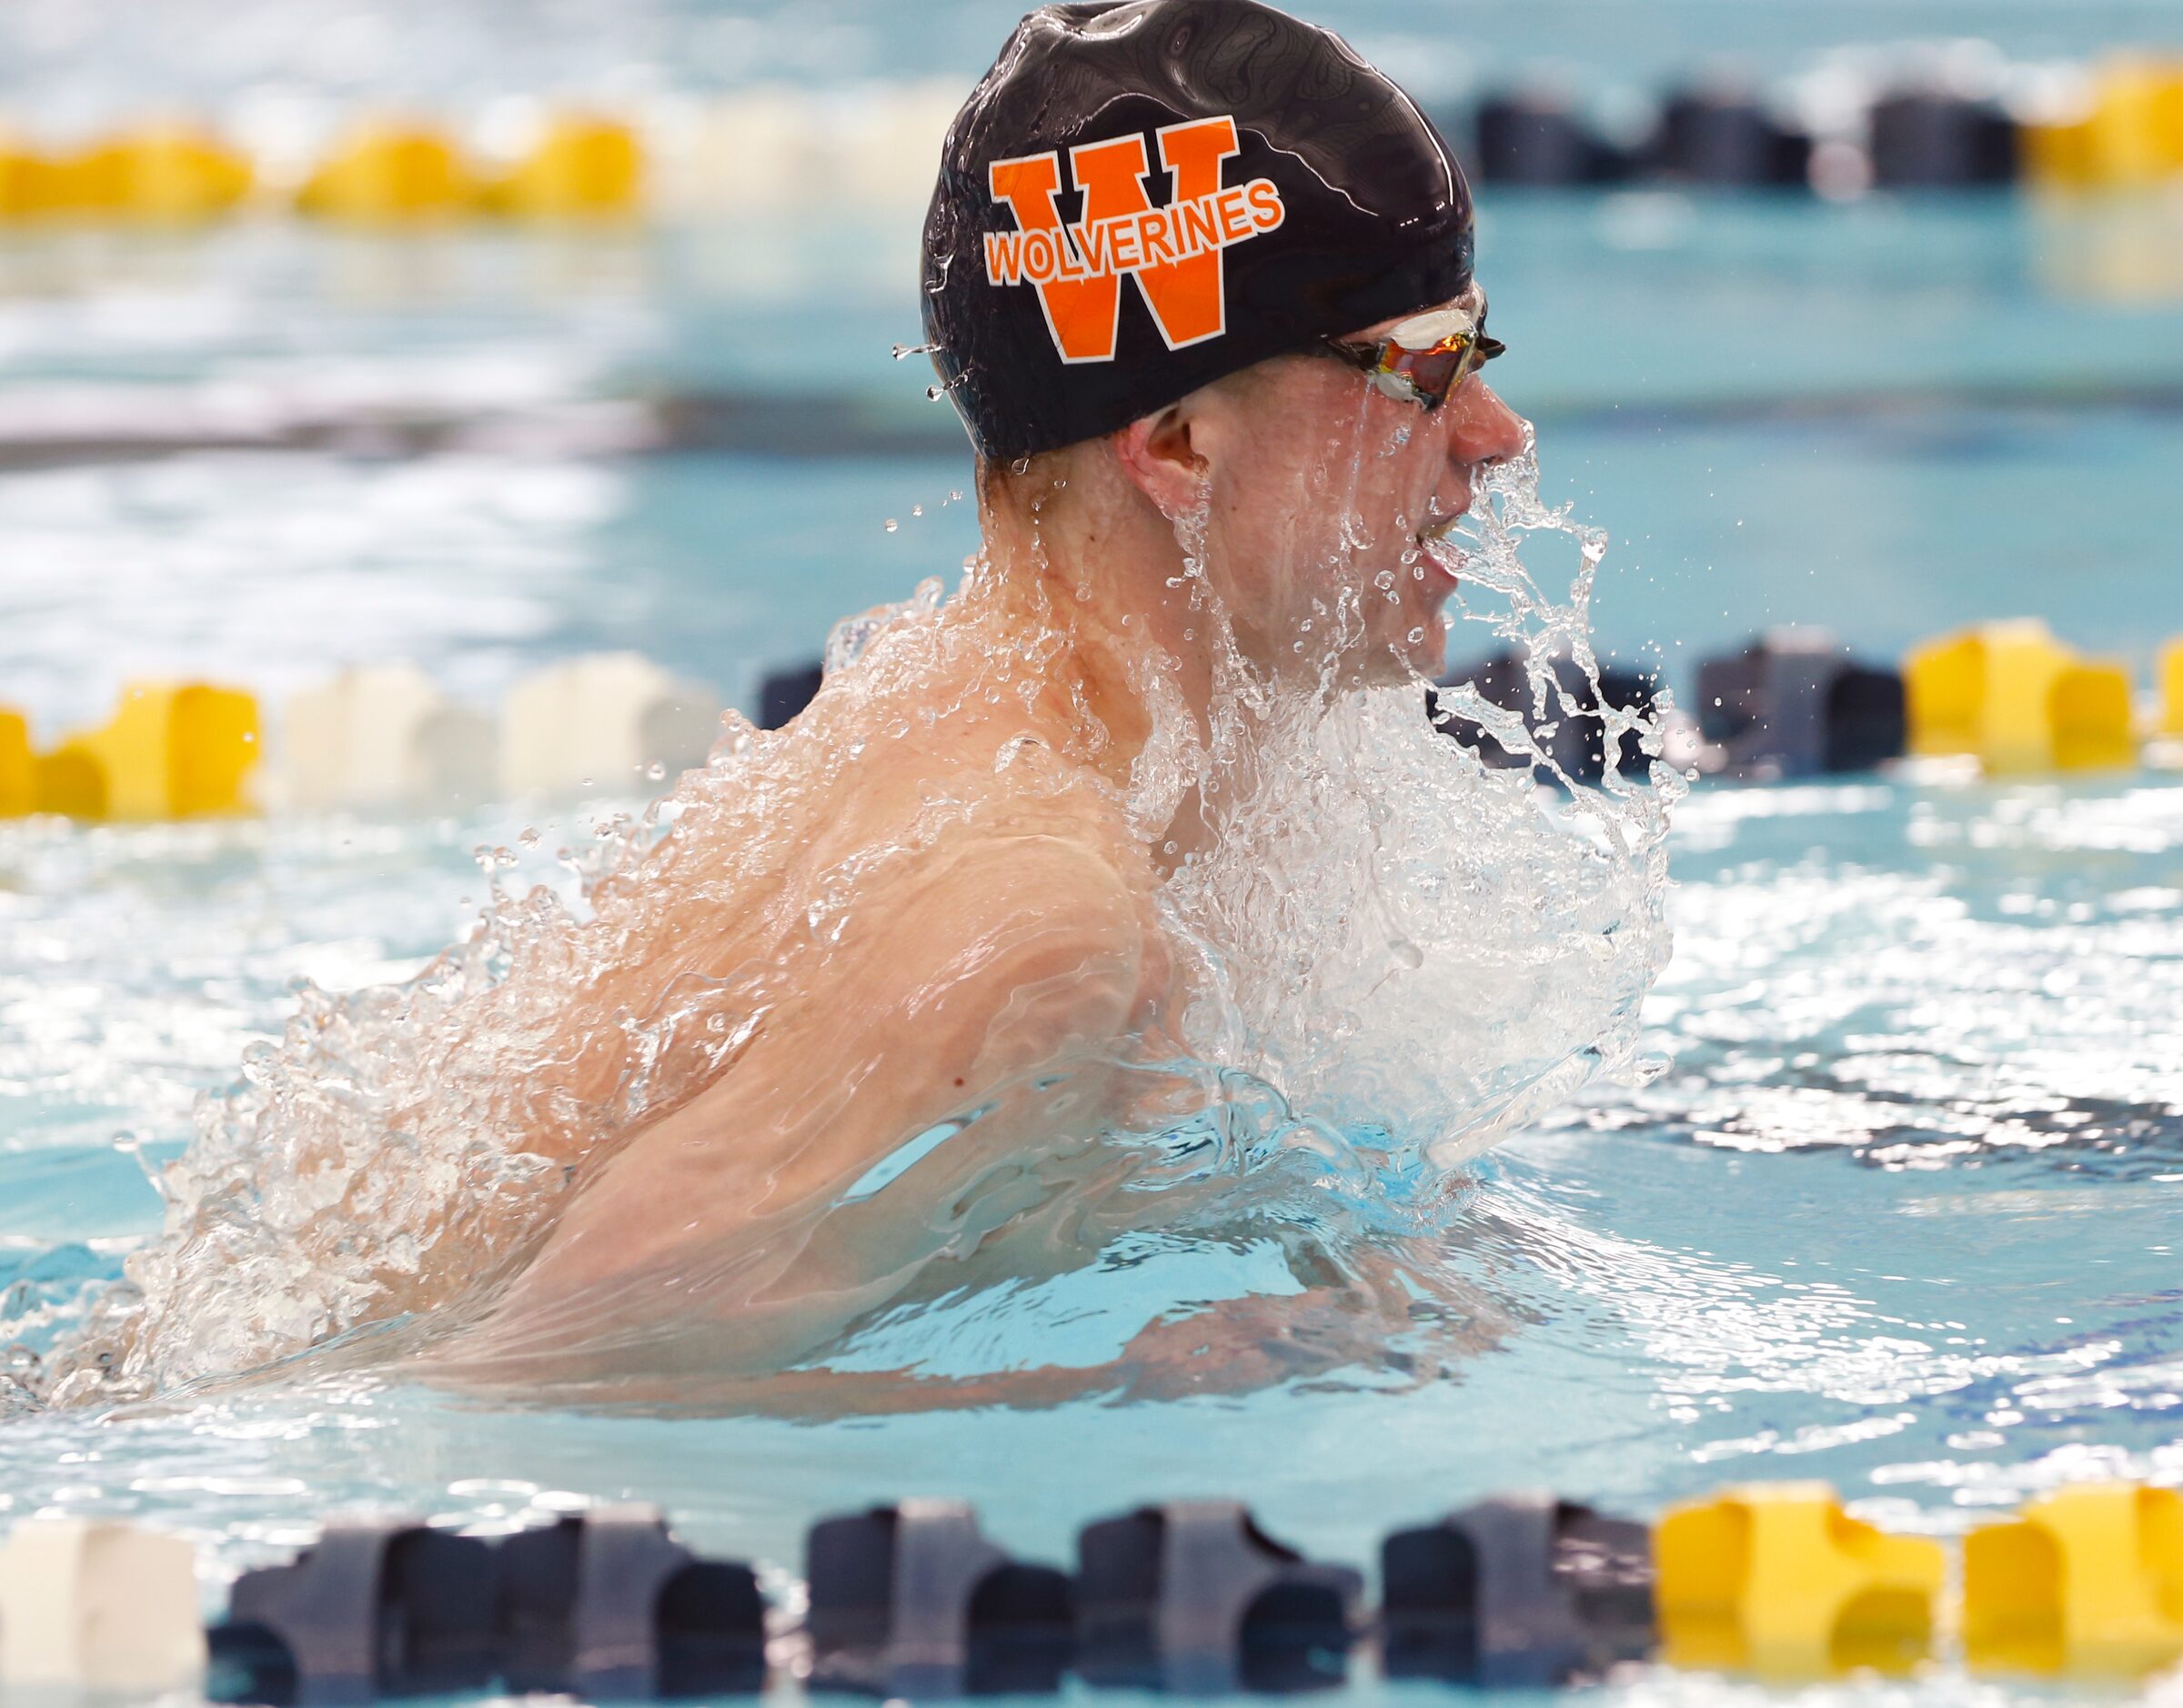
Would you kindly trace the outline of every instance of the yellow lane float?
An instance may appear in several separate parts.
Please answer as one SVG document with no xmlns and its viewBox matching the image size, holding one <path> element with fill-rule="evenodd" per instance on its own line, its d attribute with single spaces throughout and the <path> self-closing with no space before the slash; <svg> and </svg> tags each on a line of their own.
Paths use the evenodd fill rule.
<svg viewBox="0 0 2183 1708">
<path fill-rule="evenodd" d="M 1731 1488 L 1711 1499 L 1671 1509 L 1655 1528 L 1655 1596 L 1665 1657 L 1674 1666 L 1750 1671 L 1777 1678 L 1816 1678 L 1858 1667 L 1899 1672 L 1915 1664 L 1929 1648 L 1947 1565 L 1942 1546 L 1926 1539 L 1892 1536 L 1846 1515 L 1830 1487 L 1818 1482 Z"/>
<path fill-rule="evenodd" d="M 399 661 L 346 668 L 327 684 L 296 694 L 286 705 L 281 728 L 278 801 L 294 809 L 473 804 L 492 795 L 498 774 L 498 732 L 490 715 L 453 703 L 416 665 Z"/>
<path fill-rule="evenodd" d="M 1991 775 L 2128 767 L 2137 758 L 2129 674 L 2121 665 L 2083 659 L 2055 639 L 2042 621 L 2026 620 L 1988 624 L 1916 648 L 1904 660 L 1910 752 L 1917 755 L 1975 755 Z"/>
<path fill-rule="evenodd" d="M 477 203 L 479 185 L 455 142 L 443 131 L 428 126 L 385 121 L 361 126 L 312 174 L 297 196 L 298 211 L 330 219 L 360 223 L 397 224 L 447 218 L 468 212 Z"/>
<path fill-rule="evenodd" d="M 193 1549 L 186 1538 L 156 1533 L 121 1522 L 55 1518 L 19 1523 L 0 1550 L 0 1685 L 123 1693 L 138 1697 L 179 1689 L 201 1677 L 207 1650 L 200 1621 Z"/>
<path fill-rule="evenodd" d="M 107 138 L 75 157 L 64 167 L 67 211 L 110 219 L 183 224 L 216 217 L 240 204 L 251 190 L 254 175 L 250 161 L 205 132 L 186 125 L 148 126 Z"/>
<path fill-rule="evenodd" d="M 77 736 L 37 760 L 37 809 L 82 819 L 145 821 L 251 810 L 246 784 L 260 756 L 257 701 L 246 692 L 198 683 L 130 685 L 112 721 L 99 729 Z"/>
<path fill-rule="evenodd" d="M 1964 1639 L 1967 1657 L 1975 1667 L 2050 1673 L 2066 1671 L 2137 1675 L 2183 1659 L 2183 1496 L 2173 1491 L 2118 1484 L 2087 1484 L 2065 1488 L 2024 1509 L 2018 1519 L 1974 1530 L 1964 1543 Z"/>
<path fill-rule="evenodd" d="M 635 214 L 641 206 L 645 171 L 643 149 L 631 127 L 612 120 L 587 115 L 568 115 L 554 120 L 539 146 L 504 176 L 486 186 L 481 205 L 488 212 L 517 218 L 549 220 L 615 218 Z"/>
<path fill-rule="evenodd" d="M 702 762 L 719 731 L 721 706 L 715 694 L 699 685 L 678 680 L 663 668 L 634 652 L 582 655 L 518 680 L 506 698 L 501 726 L 501 785 L 508 797 L 562 792 L 586 788 L 648 792 L 652 767 L 664 775 Z"/>
<path fill-rule="evenodd" d="M 2158 664 L 2160 703 L 2158 728 L 2161 735 L 2183 738 L 2183 638 L 2170 642 L 2163 651 Z"/>
<path fill-rule="evenodd" d="M 25 717 L 10 709 L 0 708 L 0 818 L 25 815 L 37 809 L 37 772 Z"/>
<path fill-rule="evenodd" d="M 2120 189 L 2158 185 L 2183 174 L 2183 61 L 2131 57 L 2109 62 L 2096 75 L 2089 110 L 2063 122 L 2028 126 L 2024 132 L 2024 153 L 2028 176 L 2042 186 L 2076 189 Z"/>
<path fill-rule="evenodd" d="M 59 198 L 59 168 L 47 157 L 21 140 L 0 130 L 0 221 L 34 218 L 53 211 Z"/>
</svg>

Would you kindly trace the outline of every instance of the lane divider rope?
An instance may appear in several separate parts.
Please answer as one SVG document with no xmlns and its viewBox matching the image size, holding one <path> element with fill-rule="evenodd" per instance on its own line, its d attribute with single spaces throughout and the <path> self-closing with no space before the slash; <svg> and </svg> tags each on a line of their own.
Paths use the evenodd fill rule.
<svg viewBox="0 0 2183 1708">
<path fill-rule="evenodd" d="M 0 819 L 47 812 L 89 821 L 148 822 L 258 811 L 436 810 L 599 790 L 640 795 L 705 758 L 721 732 L 722 703 L 714 692 L 632 652 L 561 659 L 518 680 L 496 714 L 454 700 L 411 662 L 356 665 L 290 698 L 276 720 L 247 689 L 188 679 L 129 684 L 110 720 L 40 750 L 24 712 L 0 704 Z M 1702 775 L 1763 781 L 1868 773 L 1904 759 L 1967 760 L 1987 777 L 2059 775 L 2183 763 L 2183 637 L 2161 651 L 2151 691 L 2141 696 L 2121 662 L 2080 657 L 2035 619 L 1984 624 L 1913 647 L 1899 668 L 1851 656 L 1825 630 L 1777 629 L 1698 664 L 1695 708 L 1668 724 L 1666 758 Z M 1623 775 L 1640 775 L 1648 761 L 1635 721 L 1655 711 L 1655 680 L 1640 671 L 1604 668 L 1597 692 L 1569 659 L 1548 660 L 1549 693 L 1537 704 L 1526 659 L 1505 652 L 1445 676 L 1427 693 L 1427 716 L 1493 767 L 1532 763 L 1502 741 L 1521 723 L 1544 757 L 1538 774 L 1597 784 L 1611 743 Z M 770 672 L 760 685 L 760 728 L 785 726 L 821 688 L 815 664 Z"/>
<path fill-rule="evenodd" d="M 1359 1571 L 1303 1557 L 1232 1501 L 1168 1501 L 1086 1524 L 1070 1569 L 1017 1559 L 986 1537 L 968 1503 L 919 1499 L 820 1521 L 807 1533 L 802 1605 L 770 1607 L 750 1565 L 697 1554 L 648 1506 L 600 1506 L 511 1534 L 477 1537 L 397 1518 L 339 1521 L 290 1561 L 246 1572 L 230 1587 L 226 1616 L 204 1631 L 187 1542 L 123 1523 L 68 1519 L 19 1523 L 0 1550 L 0 1683 L 152 1691 L 203 1686 L 214 1700 L 284 1705 L 499 1690 L 613 1700 L 756 1693 L 777 1679 L 898 1699 L 1053 1693 L 1071 1675 L 1088 1685 L 1193 1697 L 1338 1685 L 1365 1658 L 1385 1677 L 1508 1688 L 1577 1685 L 1646 1663 L 1788 1683 L 1856 1674 L 1902 1675 L 1948 1658 L 1977 1673 L 2138 1678 L 2183 1659 L 2183 1494 L 2121 1483 L 2067 1485 L 1951 1543 L 1886 1532 L 1851 1517 L 1825 1483 L 1740 1485 L 1672 1507 L 1649 1527 L 1544 1493 L 1503 1495 L 1385 1537 L 1374 1608 Z"/>
<path fill-rule="evenodd" d="M 714 96 L 675 96 L 650 114 L 570 108 L 546 116 L 513 157 L 481 158 L 448 123 L 411 115 L 360 116 L 297 173 L 276 149 L 261 159 L 210 125 L 164 119 L 124 126 L 72 149 L 0 133 L 0 224 L 201 224 L 258 208 L 383 229 L 436 229 L 469 219 L 557 222 L 623 220 L 660 204 L 695 210 L 917 201 L 927 196 L 940 140 L 965 91 L 947 81 L 872 91 L 847 106 L 831 92 L 757 87 Z M 1701 188 L 1808 190 L 1838 196 L 1875 187 L 1972 189 L 2011 183 L 2062 194 L 2140 189 L 2183 178 L 2183 58 L 2159 49 L 2119 52 L 2070 69 L 2047 66 L 1992 93 L 1967 93 L 1909 62 L 1869 80 L 1847 116 L 1836 92 L 1823 123 L 1803 122 L 1792 85 L 1772 92 L 1708 75 L 1665 91 L 1648 134 L 1631 140 L 1594 124 L 1576 101 L 1535 88 L 1504 89 L 1443 118 L 1472 170 L 1485 184 L 1550 186 L 1645 182 Z"/>
</svg>

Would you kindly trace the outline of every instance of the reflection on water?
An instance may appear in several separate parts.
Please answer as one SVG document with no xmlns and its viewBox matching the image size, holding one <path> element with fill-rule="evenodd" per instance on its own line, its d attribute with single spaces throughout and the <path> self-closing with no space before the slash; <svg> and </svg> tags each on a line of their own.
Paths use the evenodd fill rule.
<svg viewBox="0 0 2183 1708">
<path fill-rule="evenodd" d="M 331 662 L 415 658 L 457 693 L 500 687 L 552 632 L 593 562 L 589 538 L 622 506 L 622 483 L 609 468 L 568 461 L 449 456 L 364 467 L 315 456 L 234 453 L 124 466 L 59 468 L 16 475 L 0 483 L 0 533 L 18 570 L 0 644 L 8 701 L 34 711 L 46 741 L 68 726 L 97 720 L 121 681 L 175 673 L 249 685 L 272 703 L 324 678 Z"/>
<path fill-rule="evenodd" d="M 1696 803 L 1686 833 L 1695 844 L 1771 848 L 1781 857 L 1763 879 L 1685 879 L 1679 917 L 1705 916 L 1718 929 L 1704 945 L 1686 940 L 1655 1002 L 1676 1027 L 1678 1070 L 1614 1118 L 1672 1122 L 1703 1143 L 1756 1152 L 1840 1145 L 1879 1168 L 1980 1166 L 2012 1150 L 2051 1151 L 2048 1167 L 2117 1180 L 2183 1180 L 2183 901 L 2174 852 L 2183 842 L 2183 789 L 2159 784 L 2102 791 L 2062 784 L 1914 796 L 1883 786 L 1715 796 Z M 1814 823 L 1856 825 L 1875 820 L 1901 839 L 1909 870 L 1848 870 L 1811 850 Z"/>
</svg>

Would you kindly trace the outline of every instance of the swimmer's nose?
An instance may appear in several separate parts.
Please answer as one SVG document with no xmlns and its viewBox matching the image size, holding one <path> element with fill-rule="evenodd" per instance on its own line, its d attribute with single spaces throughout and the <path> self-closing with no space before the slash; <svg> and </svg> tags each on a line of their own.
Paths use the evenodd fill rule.
<svg viewBox="0 0 2183 1708">
<path fill-rule="evenodd" d="M 1444 406 L 1452 414 L 1449 450 L 1450 461 L 1465 467 L 1509 459 L 1523 451 L 1527 424 L 1474 374 L 1458 387 Z"/>
</svg>

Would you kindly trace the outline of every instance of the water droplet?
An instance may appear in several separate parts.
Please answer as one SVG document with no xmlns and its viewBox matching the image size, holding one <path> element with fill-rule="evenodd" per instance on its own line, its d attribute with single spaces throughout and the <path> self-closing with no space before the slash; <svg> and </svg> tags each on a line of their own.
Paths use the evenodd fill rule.
<svg viewBox="0 0 2183 1708">
<path fill-rule="evenodd" d="M 113 1145 L 116 1150 L 129 1157 L 143 1174 L 156 1193 L 164 1201 L 169 1198 L 169 1191 L 164 1170 L 144 1155 L 142 1136 L 131 1130 L 123 1130 L 114 1135 Z"/>
<path fill-rule="evenodd" d="M 666 775 L 666 768 L 662 762 L 655 760 L 646 768 L 646 776 L 650 779 L 656 781 L 663 779 Z"/>
<path fill-rule="evenodd" d="M 527 828 L 518 836 L 518 843 L 526 849 L 532 849 L 538 847 L 542 839 L 539 831 L 535 828 Z"/>
<path fill-rule="evenodd" d="M 897 532 L 899 526 L 898 518 L 889 517 L 884 521 L 884 530 L 889 533 Z"/>
<path fill-rule="evenodd" d="M 949 495 L 949 501 L 953 502 L 961 501 L 964 495 L 961 489 L 951 489 Z"/>
<path fill-rule="evenodd" d="M 912 517 L 922 517 L 924 511 L 921 504 L 912 505 L 911 514 Z"/>
</svg>

